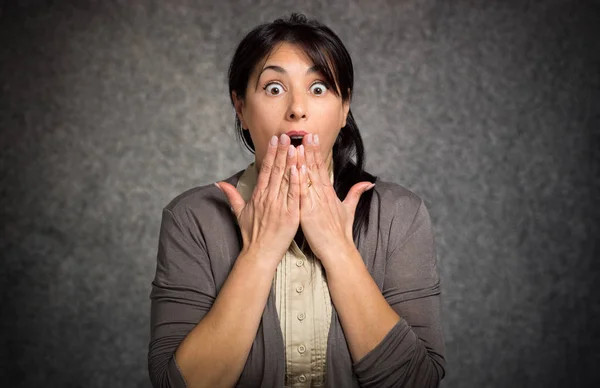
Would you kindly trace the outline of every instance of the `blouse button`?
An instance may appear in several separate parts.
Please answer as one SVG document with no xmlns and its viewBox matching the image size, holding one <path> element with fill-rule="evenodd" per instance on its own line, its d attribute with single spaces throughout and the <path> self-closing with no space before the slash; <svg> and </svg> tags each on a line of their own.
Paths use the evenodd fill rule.
<svg viewBox="0 0 600 388">
<path fill-rule="evenodd" d="M 298 267 L 302 267 L 304 263 L 304 261 L 300 259 L 296 261 L 296 266 Z"/>
<path fill-rule="evenodd" d="M 306 379 L 305 375 L 301 375 L 298 377 L 298 381 L 301 383 L 303 383 L 307 380 Z"/>
<path fill-rule="evenodd" d="M 304 313 L 299 313 L 297 316 L 298 320 L 302 321 L 303 320 L 304 320 L 306 316 L 305 315 Z"/>
<path fill-rule="evenodd" d="M 302 354 L 306 351 L 306 347 L 304 345 L 300 345 L 298 348 L 298 352 L 301 354 Z"/>
<path fill-rule="evenodd" d="M 301 285 L 297 287 L 296 288 L 296 292 L 298 293 L 302 293 L 304 289 L 305 288 Z"/>
</svg>

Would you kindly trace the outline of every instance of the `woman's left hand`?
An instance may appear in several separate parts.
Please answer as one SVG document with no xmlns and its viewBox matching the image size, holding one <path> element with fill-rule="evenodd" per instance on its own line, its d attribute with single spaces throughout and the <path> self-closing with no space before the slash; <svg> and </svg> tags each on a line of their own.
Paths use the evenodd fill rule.
<svg viewBox="0 0 600 388">
<path fill-rule="evenodd" d="M 343 202 L 339 200 L 330 179 L 328 168 L 323 157 L 317 135 L 307 134 L 302 146 L 298 147 L 298 163 L 300 174 L 300 224 L 307 242 L 317 257 L 326 265 L 328 260 L 334 260 L 338 255 L 349 253 L 355 248 L 352 232 L 355 210 L 362 194 L 374 186 L 370 181 L 360 182 L 352 186 Z"/>
</svg>

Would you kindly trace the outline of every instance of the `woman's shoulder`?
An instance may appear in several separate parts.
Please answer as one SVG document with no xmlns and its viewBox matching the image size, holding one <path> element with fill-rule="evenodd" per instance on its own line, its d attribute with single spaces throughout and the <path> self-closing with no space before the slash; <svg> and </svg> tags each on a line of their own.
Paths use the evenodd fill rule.
<svg viewBox="0 0 600 388">
<path fill-rule="evenodd" d="M 389 235 L 400 236 L 406 236 L 410 229 L 416 225 L 423 225 L 430 224 L 429 212 L 422 197 L 402 185 L 393 182 L 377 180 L 375 188 L 375 197 L 378 198 L 378 208 L 375 210 L 378 215 L 373 222 L 378 222 L 380 230 L 388 231 Z"/>
<path fill-rule="evenodd" d="M 396 208 L 399 206 L 410 211 L 412 208 L 415 212 L 419 208 L 424 201 L 419 195 L 398 183 L 377 179 L 374 190 L 379 200 L 380 206 L 384 208 Z"/>
<path fill-rule="evenodd" d="M 199 213 L 211 212 L 218 208 L 224 207 L 229 212 L 229 206 L 226 197 L 214 183 L 207 184 L 193 187 L 182 192 L 169 201 L 170 202 L 163 208 L 173 213 L 176 217 L 188 212 Z M 240 170 L 228 178 L 221 180 L 229 183 L 235 186 L 244 170 Z"/>
</svg>

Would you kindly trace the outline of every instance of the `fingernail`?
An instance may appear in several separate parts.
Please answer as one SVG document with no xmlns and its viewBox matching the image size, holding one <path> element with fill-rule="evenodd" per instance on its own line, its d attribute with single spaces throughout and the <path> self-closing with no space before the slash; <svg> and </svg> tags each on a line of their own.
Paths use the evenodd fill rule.
<svg viewBox="0 0 600 388">
<path fill-rule="evenodd" d="M 287 135 L 283 134 L 282 133 L 279 140 L 281 145 L 284 145 L 289 144 L 290 139 Z"/>
<path fill-rule="evenodd" d="M 302 174 L 305 174 L 306 172 L 306 167 L 304 164 L 301 166 L 301 170 Z"/>
<path fill-rule="evenodd" d="M 366 187 L 365 192 L 373 188 L 374 186 L 375 188 L 375 183 L 374 183 L 370 184 L 370 185 Z"/>
<path fill-rule="evenodd" d="M 272 146 L 276 146 L 278 141 L 277 136 L 272 136 L 271 140 L 270 141 L 270 145 Z"/>
<path fill-rule="evenodd" d="M 288 155 L 289 157 L 293 157 L 295 154 L 295 147 L 292 145 L 290 145 L 288 151 Z"/>
<path fill-rule="evenodd" d="M 312 134 L 308 134 L 307 137 L 307 144 L 312 144 L 312 140 L 313 140 Z"/>
<path fill-rule="evenodd" d="M 300 156 L 304 156 L 304 150 L 303 145 L 300 145 L 298 148 L 298 152 Z"/>
<path fill-rule="evenodd" d="M 220 187 L 217 182 L 214 182 L 214 184 L 219 190 L 223 191 Z"/>
<path fill-rule="evenodd" d="M 317 145 L 319 144 L 319 140 L 318 135 L 315 134 L 314 137 L 314 144 Z"/>
</svg>

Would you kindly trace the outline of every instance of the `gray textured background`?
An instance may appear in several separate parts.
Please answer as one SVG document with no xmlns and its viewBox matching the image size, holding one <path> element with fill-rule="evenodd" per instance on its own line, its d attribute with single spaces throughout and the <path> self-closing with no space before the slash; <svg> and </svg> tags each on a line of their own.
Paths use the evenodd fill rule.
<svg viewBox="0 0 600 388">
<path fill-rule="evenodd" d="M 600 384 L 600 297 L 594 286 L 600 281 L 598 239 L 600 89 L 599 2 L 571 1 L 306 1 L 255 2 L 245 1 L 3 1 L 0 19 L 0 195 L 1 312 L 0 379 L 11 387 L 149 387 L 146 360 L 149 326 L 149 292 L 154 270 L 161 210 L 178 192 L 226 177 L 245 167 L 253 158 L 236 143 L 233 132 L 234 117 L 227 95 L 226 70 L 236 44 L 251 27 L 296 10 L 321 20 L 336 30 L 354 57 L 356 74 L 355 97 L 352 107 L 366 142 L 368 170 L 384 179 L 398 182 L 424 197 L 435 224 L 443 286 L 443 307 L 448 366 L 444 387 L 585 387 Z"/>
</svg>

